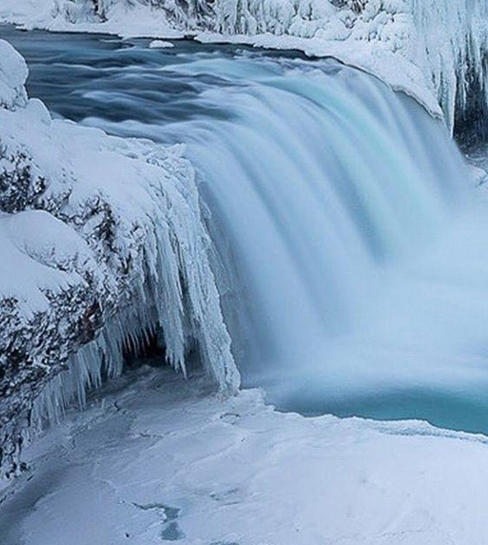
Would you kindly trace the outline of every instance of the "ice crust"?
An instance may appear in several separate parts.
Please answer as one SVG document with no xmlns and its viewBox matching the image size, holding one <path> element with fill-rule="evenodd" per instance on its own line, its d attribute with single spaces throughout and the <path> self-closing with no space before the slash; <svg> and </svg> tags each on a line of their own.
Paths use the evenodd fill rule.
<svg viewBox="0 0 488 545">
<path fill-rule="evenodd" d="M 185 382 L 181 377 L 144 368 L 136 376 L 126 375 L 93 400 L 83 414 L 72 412 L 64 421 L 31 444 L 24 454 L 32 469 L 3 493 L 7 499 L 1 504 L 2 536 L 6 543 L 15 543 L 14 536 L 21 535 L 25 545 L 51 545 L 59 543 L 74 545 L 154 545 L 174 541 L 181 545 L 321 545 L 331 543 L 386 545 L 483 545 L 487 539 L 486 507 L 488 476 L 486 460 L 488 446 L 485 437 L 436 429 L 423 422 L 384 423 L 355 419 L 340 420 L 331 416 L 312 418 L 280 413 L 264 403 L 261 393 L 249 389 L 223 401 L 208 395 L 205 381 L 197 377 Z"/>
</svg>

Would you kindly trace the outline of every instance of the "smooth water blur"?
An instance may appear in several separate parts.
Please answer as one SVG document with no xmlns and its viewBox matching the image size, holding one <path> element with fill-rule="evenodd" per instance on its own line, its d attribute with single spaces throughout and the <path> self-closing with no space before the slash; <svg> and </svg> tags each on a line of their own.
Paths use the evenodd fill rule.
<svg viewBox="0 0 488 545">
<path fill-rule="evenodd" d="M 379 418 L 422 418 L 444 427 L 488 432 L 488 239 L 488 211 L 472 186 L 461 157 L 440 122 L 433 121 L 411 98 L 395 94 L 375 78 L 331 61 L 308 61 L 296 54 L 265 53 L 231 46 L 204 46 L 190 42 L 177 42 L 174 49 L 150 50 L 144 40 L 120 40 L 108 37 L 1 31 L 27 58 L 31 71 L 29 94 L 42 98 L 54 113 L 123 136 L 139 136 L 165 143 L 186 142 L 188 156 L 197 168 L 201 193 L 208 209 L 208 225 L 216 247 L 214 265 L 235 353 L 247 385 L 261 385 L 280 408 L 310 414 L 358 415 Z"/>
</svg>

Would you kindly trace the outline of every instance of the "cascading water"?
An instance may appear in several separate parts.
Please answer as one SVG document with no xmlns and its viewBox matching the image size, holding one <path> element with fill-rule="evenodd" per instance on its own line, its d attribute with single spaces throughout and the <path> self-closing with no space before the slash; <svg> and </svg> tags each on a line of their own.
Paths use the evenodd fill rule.
<svg viewBox="0 0 488 545">
<path fill-rule="evenodd" d="M 485 212 L 469 198 L 470 183 L 465 164 L 441 124 L 430 119 L 418 105 L 406 97 L 394 95 L 385 85 L 360 72 L 328 63 L 313 67 L 219 59 L 171 68 L 194 76 L 212 71 L 222 77 L 254 82 L 240 87 L 208 90 L 200 99 L 210 107 L 214 103 L 229 113 L 226 120 L 197 119 L 164 127 L 162 139 L 190 139 L 189 154 L 200 169 L 204 193 L 220 229 L 213 240 L 224 240 L 231 253 L 225 261 L 237 269 L 239 291 L 247 306 L 248 324 L 232 327 L 234 343 L 239 346 L 239 331 L 247 331 L 247 348 L 241 350 L 240 366 L 249 384 L 265 386 L 271 399 L 281 407 L 311 413 L 356 414 L 383 417 L 418 416 L 451 426 L 484 428 L 486 333 L 483 326 L 488 307 L 483 279 L 488 260 L 488 248 L 479 237 L 486 227 Z M 228 306 L 232 309 L 239 303 L 236 296 Z"/>
<path fill-rule="evenodd" d="M 195 44 L 181 44 L 171 51 L 149 51 L 135 40 L 126 47 L 90 38 L 73 38 L 71 50 L 59 51 L 54 37 L 49 37 L 49 46 L 23 40 L 14 43 L 31 62 L 30 94 L 41 97 L 55 112 L 120 135 L 146 137 L 167 143 L 186 142 L 188 156 L 198 168 L 201 192 L 208 211 L 208 223 L 216 248 L 215 265 L 227 323 L 245 383 L 263 386 L 277 406 L 309 414 L 326 412 L 386 418 L 419 417 L 452 428 L 488 431 L 488 282 L 488 244 L 482 235 L 488 227 L 488 212 L 471 184 L 465 164 L 441 123 L 430 118 L 411 98 L 395 94 L 373 77 L 330 61 L 313 62 L 270 54 L 239 52 L 232 48 L 203 48 Z"/>
</svg>

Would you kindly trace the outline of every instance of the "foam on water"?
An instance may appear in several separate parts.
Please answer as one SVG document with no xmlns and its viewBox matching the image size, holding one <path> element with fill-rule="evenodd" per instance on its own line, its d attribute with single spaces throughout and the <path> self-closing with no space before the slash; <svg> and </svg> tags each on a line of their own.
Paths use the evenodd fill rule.
<svg viewBox="0 0 488 545">
<path fill-rule="evenodd" d="M 281 407 L 309 414 L 328 412 L 385 418 L 424 418 L 442 426 L 488 432 L 488 282 L 487 211 L 480 195 L 476 195 L 460 153 L 449 139 L 447 130 L 407 96 L 397 95 L 373 77 L 330 61 L 314 62 L 246 51 L 183 43 L 170 50 L 148 50 L 141 41 L 108 44 L 92 38 L 78 38 L 73 47 L 61 52 L 54 37 L 42 49 L 33 37 L 16 44 L 31 63 L 30 93 L 41 97 L 57 113 L 120 135 L 148 137 L 163 142 L 186 142 L 187 154 L 199 170 L 201 193 L 208 209 L 208 223 L 216 248 L 215 262 L 226 318 L 245 383 L 264 386 L 271 400 Z"/>
</svg>

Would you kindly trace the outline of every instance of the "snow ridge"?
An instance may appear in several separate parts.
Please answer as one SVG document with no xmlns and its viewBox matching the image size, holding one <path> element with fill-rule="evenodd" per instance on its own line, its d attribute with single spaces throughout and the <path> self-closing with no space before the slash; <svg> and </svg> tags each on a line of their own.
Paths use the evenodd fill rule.
<svg viewBox="0 0 488 545">
<path fill-rule="evenodd" d="M 52 119 L 41 101 L 27 99 L 23 84 L 28 73 L 22 58 L 7 44 L 0 40 L 0 102 L 7 107 L 0 108 L 0 324 L 0 468 L 18 471 L 18 454 L 26 425 L 58 418 L 65 406 L 75 401 L 84 405 L 86 388 L 100 385 L 103 377 L 114 377 L 122 372 L 124 351 L 139 352 L 148 338 L 155 336 L 172 366 L 186 374 L 186 353 L 196 346 L 207 369 L 224 393 L 235 392 L 240 380 L 231 354 L 230 339 L 223 321 L 219 297 L 209 262 L 210 240 L 203 223 L 193 167 L 184 157 L 184 146 L 163 147 L 148 141 L 116 139 L 98 130 L 82 128 L 71 122 Z"/>
</svg>

